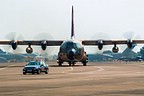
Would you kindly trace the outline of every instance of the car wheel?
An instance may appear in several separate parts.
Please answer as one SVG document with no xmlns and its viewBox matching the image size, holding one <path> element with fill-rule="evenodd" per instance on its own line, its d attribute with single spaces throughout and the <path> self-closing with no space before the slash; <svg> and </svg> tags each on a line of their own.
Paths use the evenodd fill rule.
<svg viewBox="0 0 144 96">
<path fill-rule="evenodd" d="M 40 74 L 40 69 L 38 69 L 37 74 Z"/>
<path fill-rule="evenodd" d="M 46 69 L 45 74 L 48 74 L 48 70 L 47 71 Z"/>
<path fill-rule="evenodd" d="M 26 75 L 26 72 L 23 72 L 23 75 Z"/>
</svg>

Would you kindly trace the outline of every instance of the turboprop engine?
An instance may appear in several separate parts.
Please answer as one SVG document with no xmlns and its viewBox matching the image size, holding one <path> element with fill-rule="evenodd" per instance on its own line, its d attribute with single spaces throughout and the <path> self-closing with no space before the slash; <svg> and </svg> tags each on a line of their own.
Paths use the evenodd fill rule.
<svg viewBox="0 0 144 96">
<path fill-rule="evenodd" d="M 118 53 L 119 49 L 116 45 L 115 43 L 114 46 L 112 49 L 112 50 L 114 53 Z"/>
<path fill-rule="evenodd" d="M 101 50 L 102 50 L 103 46 L 103 41 L 102 40 L 98 40 L 98 49 Z"/>
</svg>

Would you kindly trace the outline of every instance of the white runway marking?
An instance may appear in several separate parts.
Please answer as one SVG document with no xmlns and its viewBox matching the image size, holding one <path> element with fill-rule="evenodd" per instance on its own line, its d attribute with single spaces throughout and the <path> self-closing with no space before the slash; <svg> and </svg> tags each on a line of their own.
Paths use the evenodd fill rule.
<svg viewBox="0 0 144 96">
<path fill-rule="evenodd" d="M 98 71 L 104 71 L 104 69 L 102 67 L 98 66 L 92 66 L 97 69 L 95 70 L 90 71 L 86 72 L 82 72 L 88 74 L 93 74 Z"/>
<path fill-rule="evenodd" d="M 98 72 L 103 71 L 105 71 L 103 70 L 105 69 L 100 66 L 92 66 L 96 69 L 94 70 L 89 70 L 85 72 L 73 73 L 69 73 L 72 74 L 95 74 L 93 73 L 100 71 Z M 60 72 L 62 73 L 67 73 L 73 71 L 75 69 L 72 67 L 69 68 L 71 69 L 64 71 Z"/>
<path fill-rule="evenodd" d="M 16 66 L 14 64 L 12 65 L 8 65 L 11 67 Z"/>
<path fill-rule="evenodd" d="M 70 70 L 67 71 L 73 71 L 73 67 L 70 67 Z"/>
<path fill-rule="evenodd" d="M 92 66 L 96 69 L 94 70 L 89 70 L 84 72 L 72 73 L 68 73 L 71 74 L 93 74 L 99 71 L 104 71 L 104 68 L 103 68 L 99 66 Z M 73 71 L 74 70 L 72 66 L 70 71 Z"/>
<path fill-rule="evenodd" d="M 65 73 L 63 70 L 62 73 Z"/>
<path fill-rule="evenodd" d="M 4 68 L 0 68 L 0 70 L 2 70 L 6 69 L 6 67 Z"/>
<path fill-rule="evenodd" d="M 9 66 L 1 68 L 0 69 L 1 70 L 7 69 L 9 67 L 16 66 L 14 65 L 9 65 Z"/>
<path fill-rule="evenodd" d="M 98 66 L 93 66 L 99 69 L 96 71 L 103 71 L 104 69 L 102 67 Z"/>
<path fill-rule="evenodd" d="M 70 70 L 63 71 L 60 73 L 66 73 L 74 70 L 73 67 L 70 67 Z"/>
</svg>

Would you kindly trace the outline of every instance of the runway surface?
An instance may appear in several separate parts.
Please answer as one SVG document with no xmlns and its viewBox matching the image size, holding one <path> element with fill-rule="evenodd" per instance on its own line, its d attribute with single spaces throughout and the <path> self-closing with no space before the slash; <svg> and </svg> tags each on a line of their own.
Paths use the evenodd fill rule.
<svg viewBox="0 0 144 96">
<path fill-rule="evenodd" d="M 144 62 L 138 63 L 113 62 L 97 63 L 88 63 L 88 66 L 84 66 L 83 67 L 81 63 L 79 63 L 75 66 L 71 66 L 71 67 L 66 64 L 65 63 L 63 67 L 58 67 L 56 62 L 48 62 L 50 66 L 49 74 L 46 74 L 42 73 L 38 75 L 36 74 L 31 74 L 23 75 L 22 72 L 23 66 L 27 63 L 16 63 L 0 64 L 0 96 L 144 96 Z"/>
</svg>

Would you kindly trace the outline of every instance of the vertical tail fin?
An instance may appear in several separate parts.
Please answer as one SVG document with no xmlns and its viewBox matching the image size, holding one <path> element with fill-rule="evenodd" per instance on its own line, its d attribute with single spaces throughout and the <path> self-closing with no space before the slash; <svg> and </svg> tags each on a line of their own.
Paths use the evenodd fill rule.
<svg viewBox="0 0 144 96">
<path fill-rule="evenodd" d="M 72 7 L 72 15 L 71 19 L 72 17 L 71 26 L 71 39 L 75 38 L 74 37 L 74 14 L 73 5 Z"/>
</svg>

